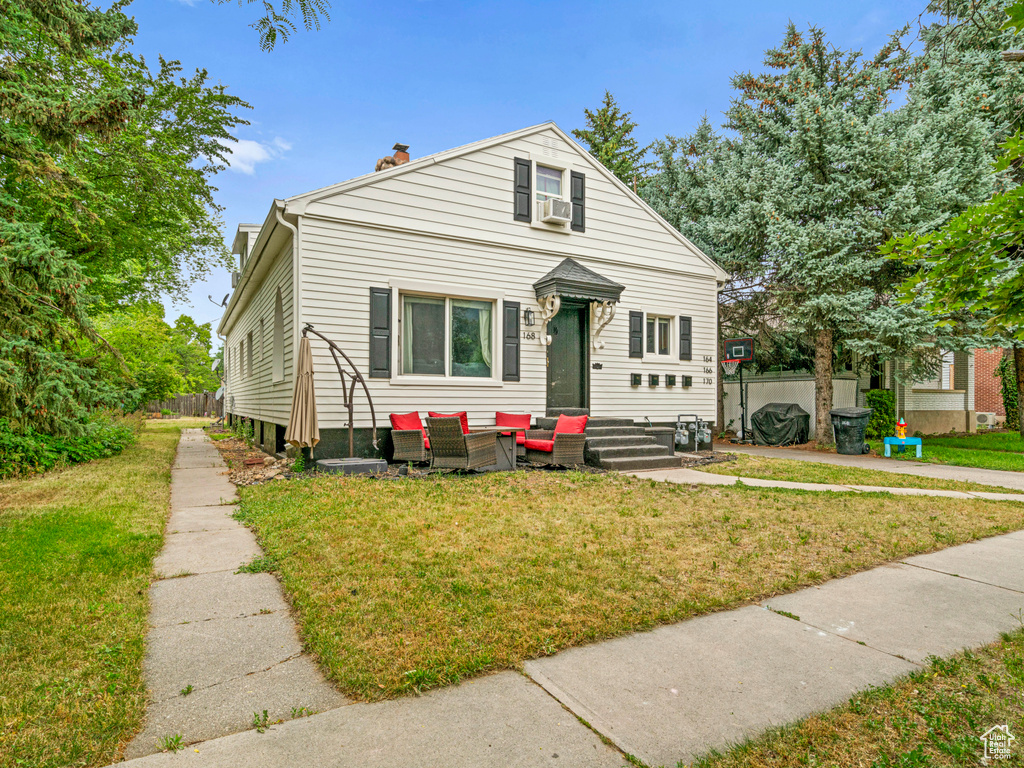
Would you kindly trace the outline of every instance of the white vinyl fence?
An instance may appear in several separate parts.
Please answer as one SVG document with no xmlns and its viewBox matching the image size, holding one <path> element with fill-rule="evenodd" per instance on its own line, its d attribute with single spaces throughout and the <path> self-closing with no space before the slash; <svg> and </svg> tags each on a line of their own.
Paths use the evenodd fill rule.
<svg viewBox="0 0 1024 768">
<path fill-rule="evenodd" d="M 744 377 L 743 385 L 747 402 L 748 429 L 750 416 L 767 403 L 795 403 L 810 414 L 810 436 L 814 439 L 816 426 L 815 409 L 815 389 L 813 375 L 789 375 L 785 377 Z M 738 380 L 724 382 L 724 409 L 726 428 L 738 431 L 741 417 L 739 384 Z M 833 382 L 833 408 L 857 407 L 858 380 L 851 378 L 835 378 Z"/>
</svg>

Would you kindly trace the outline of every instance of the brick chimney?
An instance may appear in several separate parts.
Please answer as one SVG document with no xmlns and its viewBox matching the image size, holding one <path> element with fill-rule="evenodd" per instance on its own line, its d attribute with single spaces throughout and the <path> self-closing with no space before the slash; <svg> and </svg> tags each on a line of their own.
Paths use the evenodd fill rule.
<svg viewBox="0 0 1024 768">
<path fill-rule="evenodd" d="M 393 156 L 387 156 L 378 160 L 375 167 L 375 171 L 386 170 L 410 162 L 410 157 L 408 153 L 409 146 L 401 143 L 396 143 L 393 148 L 395 151 Z"/>
</svg>

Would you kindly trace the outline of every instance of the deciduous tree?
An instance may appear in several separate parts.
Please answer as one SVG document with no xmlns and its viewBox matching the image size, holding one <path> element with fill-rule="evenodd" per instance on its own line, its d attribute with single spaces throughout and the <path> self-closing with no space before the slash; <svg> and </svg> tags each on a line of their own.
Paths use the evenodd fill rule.
<svg viewBox="0 0 1024 768">
<path fill-rule="evenodd" d="M 262 5 L 265 14 L 249 25 L 258 32 L 261 48 L 266 51 L 273 49 L 278 41 L 285 43 L 296 30 L 295 17 L 301 17 L 301 22 L 306 30 L 320 30 L 321 20 L 330 21 L 329 11 L 330 5 L 329 0 L 280 0 L 279 4 L 267 0 L 213 0 L 219 4 L 238 2 L 239 7 L 258 3 Z"/>
<path fill-rule="evenodd" d="M 198 325 L 187 315 L 181 315 L 173 327 L 165 323 L 163 306 L 156 302 L 140 302 L 132 307 L 98 318 L 96 324 L 103 336 L 119 353 L 126 370 L 122 370 L 109 356 L 103 359 L 104 372 L 109 381 L 121 381 L 122 403 L 126 410 L 140 409 L 147 401 L 170 399 L 178 394 L 214 391 L 219 384 L 219 377 L 210 369 L 213 359 L 210 354 L 210 324 Z"/>
<path fill-rule="evenodd" d="M 1007 344 L 1014 349 L 1014 377 L 1019 392 L 1024 392 L 1024 217 L 1024 187 L 1018 186 L 1024 179 L 1024 140 L 1021 135 L 1024 76 L 1020 64 L 1002 62 L 1001 52 L 1015 45 L 1014 31 L 1024 26 L 1024 3 L 989 2 L 979 3 L 966 0 L 946 0 L 931 7 L 946 14 L 946 22 L 926 30 L 927 55 L 935 78 L 950 82 L 945 98 L 977 104 L 990 128 L 991 137 L 998 139 L 1018 130 L 1004 145 L 1004 155 L 993 165 L 992 178 L 995 192 L 988 200 L 970 208 L 936 231 L 908 234 L 887 243 L 882 252 L 899 258 L 912 273 L 903 285 L 903 300 L 920 304 L 941 317 L 955 311 L 979 319 L 991 344 Z M 1024 412 L 1020 413 L 1016 426 L 1024 437 Z"/>
</svg>

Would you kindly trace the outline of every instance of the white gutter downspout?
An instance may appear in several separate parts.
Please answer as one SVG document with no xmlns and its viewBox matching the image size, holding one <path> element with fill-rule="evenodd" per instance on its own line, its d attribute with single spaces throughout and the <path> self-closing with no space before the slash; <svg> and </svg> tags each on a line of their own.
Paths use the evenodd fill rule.
<svg viewBox="0 0 1024 768">
<path fill-rule="evenodd" d="M 300 241 L 297 227 L 286 221 L 282 215 L 285 205 L 283 201 L 276 201 L 275 215 L 277 222 L 292 232 L 292 249 L 293 273 L 292 277 L 293 323 L 293 367 L 296 360 L 301 323 L 301 305 L 300 301 L 301 293 L 300 269 L 301 265 L 300 256 Z"/>
</svg>

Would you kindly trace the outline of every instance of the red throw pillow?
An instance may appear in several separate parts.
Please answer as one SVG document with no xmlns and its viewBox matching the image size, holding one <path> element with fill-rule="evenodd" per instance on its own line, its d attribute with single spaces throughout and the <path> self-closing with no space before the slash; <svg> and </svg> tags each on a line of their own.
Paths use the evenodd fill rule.
<svg viewBox="0 0 1024 768">
<path fill-rule="evenodd" d="M 424 442 L 426 450 L 430 450 L 429 440 L 427 437 L 418 412 L 412 412 L 405 414 L 390 414 L 389 417 L 393 429 L 397 431 L 410 430 L 419 430 L 424 436 Z"/>
<path fill-rule="evenodd" d="M 588 420 L 588 415 L 576 416 L 570 416 L 563 414 L 558 417 L 554 432 L 556 434 L 583 434 Z"/>
<path fill-rule="evenodd" d="M 463 434 L 469 434 L 468 416 L 466 411 L 462 412 L 446 414 L 433 412 L 428 412 L 428 415 L 433 418 L 458 417 L 460 420 Z"/>
<path fill-rule="evenodd" d="M 534 439 L 527 439 L 524 444 L 528 450 L 534 450 L 548 453 L 553 452 L 554 442 L 553 440 Z"/>
<path fill-rule="evenodd" d="M 405 414 L 390 414 L 389 418 L 392 424 L 392 428 L 399 431 L 415 429 L 423 431 L 424 427 L 417 411 Z"/>
<path fill-rule="evenodd" d="M 516 427 L 522 429 L 529 429 L 533 417 L 529 414 L 513 414 L 501 412 L 496 412 L 495 418 L 496 426 Z M 525 444 L 526 437 L 524 432 L 518 432 L 516 435 L 516 442 L 521 445 Z"/>
</svg>

